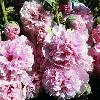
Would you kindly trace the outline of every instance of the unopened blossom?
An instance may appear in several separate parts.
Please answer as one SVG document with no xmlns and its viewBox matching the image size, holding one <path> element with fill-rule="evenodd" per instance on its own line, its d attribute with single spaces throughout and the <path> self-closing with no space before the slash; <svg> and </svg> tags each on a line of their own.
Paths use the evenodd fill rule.
<svg viewBox="0 0 100 100">
<path fill-rule="evenodd" d="M 67 2 L 69 3 L 60 4 L 59 8 L 61 12 L 63 12 L 65 14 L 71 13 L 72 9 L 73 11 L 72 6 L 72 2 Z"/>
<path fill-rule="evenodd" d="M 86 26 L 86 21 L 80 16 L 82 15 L 71 14 L 66 17 L 68 18 L 65 18 L 67 22 L 68 21 L 71 23 L 69 23 L 72 27 L 72 28 L 76 30 L 80 30 L 87 29 Z"/>
<path fill-rule="evenodd" d="M 0 100 L 25 100 L 24 96 L 23 95 L 21 82 L 19 81 L 13 81 L 11 82 L 0 80 Z"/>
<path fill-rule="evenodd" d="M 77 32 L 79 36 L 82 40 L 83 38 L 83 42 L 85 39 L 85 42 L 87 42 L 89 37 L 88 30 L 86 26 L 87 23 L 86 20 L 85 20 L 80 16 L 82 15 L 71 14 L 67 16 L 63 19 L 66 21 L 66 27 L 74 29 L 76 32 L 76 34 Z"/>
<path fill-rule="evenodd" d="M 92 37 L 95 43 L 99 43 L 100 41 L 100 24 L 98 25 L 97 26 L 97 27 L 92 30 Z"/>
<path fill-rule="evenodd" d="M 77 34 L 79 33 L 76 33 L 76 31 L 68 29 L 67 31 L 64 27 L 65 26 L 59 25 L 60 26 L 55 26 L 53 30 L 53 35 L 49 36 L 52 38 L 47 38 L 47 36 L 45 41 L 46 43 L 44 47 L 44 57 L 45 55 L 46 59 L 49 59 L 51 63 L 52 62 L 57 65 L 60 65 L 61 67 L 65 67 L 65 64 L 67 68 L 73 66 L 81 67 L 82 68 L 88 71 L 92 71 L 93 66 L 92 65 L 92 61 L 93 61 L 92 57 L 88 55 L 88 47 L 85 41 L 78 36 L 82 36 Z"/>
<path fill-rule="evenodd" d="M 80 94 L 84 91 L 85 87 L 85 85 L 87 85 L 89 80 L 89 76 L 88 75 L 84 70 L 76 69 L 68 69 L 68 70 L 56 68 L 49 68 L 46 70 L 45 71 L 43 75 L 43 79 L 42 82 L 45 89 L 50 95 L 55 96 L 62 99 L 63 100 L 67 99 L 74 98 L 76 94 Z"/>
<path fill-rule="evenodd" d="M 6 35 L 8 39 L 13 39 L 17 37 L 18 37 L 18 36 L 20 32 L 20 28 L 18 24 L 16 22 L 12 21 L 7 23 L 4 25 L 4 32 Z"/>
<path fill-rule="evenodd" d="M 4 41 L 0 42 L 0 64 L 6 65 L 8 70 L 12 70 L 11 71 L 19 69 L 17 70 L 21 70 L 28 71 L 32 70 L 32 66 L 34 62 L 34 55 L 32 54 L 33 52 L 33 48 L 32 50 L 31 46 L 28 45 L 28 41 L 29 42 L 26 37 L 22 35 L 22 36 L 19 37 L 12 40 Z"/>
</svg>

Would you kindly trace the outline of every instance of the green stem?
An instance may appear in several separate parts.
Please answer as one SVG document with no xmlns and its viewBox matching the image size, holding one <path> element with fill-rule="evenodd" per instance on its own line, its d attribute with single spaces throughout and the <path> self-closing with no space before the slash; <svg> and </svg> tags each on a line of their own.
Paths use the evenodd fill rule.
<svg viewBox="0 0 100 100">
<path fill-rule="evenodd" d="M 59 15 L 58 7 L 56 7 L 56 12 L 57 22 L 58 26 L 60 24 Z"/>
<path fill-rule="evenodd" d="M 59 13 L 58 3 L 57 5 L 57 0 L 54 0 L 53 4 L 53 8 L 56 20 L 56 21 L 59 26 L 60 22 Z"/>
<path fill-rule="evenodd" d="M 5 23 L 7 23 L 8 22 L 7 17 L 7 13 L 5 9 L 5 5 L 3 0 L 0 0 L 1 5 L 4 17 Z"/>
</svg>

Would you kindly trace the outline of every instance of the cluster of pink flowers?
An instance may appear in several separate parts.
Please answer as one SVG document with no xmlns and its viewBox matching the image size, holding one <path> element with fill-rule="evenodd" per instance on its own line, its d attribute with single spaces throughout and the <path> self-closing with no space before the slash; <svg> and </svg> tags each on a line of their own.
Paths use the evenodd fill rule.
<svg viewBox="0 0 100 100">
<path fill-rule="evenodd" d="M 63 12 L 64 16 L 69 15 L 69 14 L 76 14 L 74 16 L 77 15 L 77 16 L 79 15 L 82 16 L 80 17 L 81 19 L 80 20 L 77 20 L 76 22 L 80 22 L 81 21 L 82 22 L 82 20 L 81 19 L 85 20 L 84 22 L 86 23 L 86 27 L 90 30 L 92 29 L 93 23 L 94 21 L 93 21 L 93 17 L 92 14 L 89 8 L 85 6 L 83 3 L 78 3 L 78 2 L 69 2 L 65 4 L 62 4 L 60 5 L 60 9 Z M 82 17 L 82 18 L 81 17 Z M 78 19 L 79 19 L 79 18 Z"/>
<path fill-rule="evenodd" d="M 26 100 L 24 99 L 33 97 L 38 94 L 40 87 L 40 75 L 36 73 L 38 72 L 36 71 L 32 72 L 32 70 L 35 68 L 33 67 L 34 61 L 34 57 L 33 53 L 34 51 L 32 47 L 31 43 L 27 38 L 27 37 L 23 35 L 19 36 L 18 36 L 20 31 L 14 31 L 14 29 L 19 29 L 18 25 L 14 22 L 10 23 L 12 22 L 8 23 L 7 24 L 5 27 L 5 34 L 7 34 L 7 41 L 1 41 L 0 44 L 0 100 Z"/>
<path fill-rule="evenodd" d="M 16 23 L 12 22 L 13 23 L 8 23 L 5 25 L 4 32 L 8 38 L 8 40 L 6 41 L 1 41 L 0 44 L 0 99 L 3 100 L 23 100 L 33 98 L 38 95 L 39 91 L 43 88 L 40 87 L 43 86 L 47 93 L 48 93 L 53 96 L 55 96 L 63 100 L 66 99 L 74 98 L 76 95 L 80 95 L 87 91 L 87 87 L 89 86 L 88 81 L 89 83 L 89 72 L 93 72 L 93 64 L 97 67 L 99 68 L 100 64 L 100 43 L 99 38 L 100 26 L 98 25 L 92 32 L 91 37 L 95 46 L 91 48 L 88 46 L 87 42 L 89 38 L 89 33 L 92 29 L 93 22 L 93 18 L 90 9 L 85 6 L 84 4 L 75 2 L 70 2 L 63 4 L 59 5 L 59 8 L 62 14 L 63 20 L 66 23 L 57 25 L 55 21 L 53 20 L 54 18 L 53 13 L 52 15 L 50 11 L 46 11 L 43 7 L 42 3 L 35 0 L 31 0 L 33 1 L 25 1 L 20 11 L 21 16 L 21 20 L 23 24 L 23 27 L 25 31 L 25 37 L 24 35 L 18 36 L 20 32 L 20 28 Z M 67 27 L 67 22 L 71 22 L 69 23 L 70 27 Z M 93 57 L 95 61 L 93 63 Z M 88 51 L 90 48 L 90 52 Z"/>
<path fill-rule="evenodd" d="M 87 71 L 88 72 L 89 72 L 93 70 L 93 66 L 92 64 L 93 60 L 91 56 L 88 55 L 88 46 L 86 43 L 86 39 L 85 41 L 80 37 L 78 36 L 81 36 L 79 32 L 79 31 L 68 29 L 66 30 L 64 26 L 62 25 L 57 26 L 57 25 L 52 28 L 52 35 L 47 35 L 45 41 L 44 51 L 44 55 L 47 61 L 46 60 L 43 66 L 42 66 L 45 70 L 43 76 L 43 82 L 42 80 L 43 85 L 46 90 L 46 91 L 50 93 L 50 95 L 56 96 L 63 99 L 74 98 L 76 94 L 78 94 L 82 93 L 81 89 L 81 85 L 83 88 L 85 83 L 86 85 L 87 84 L 89 80 Z M 84 80 L 84 77 L 88 78 L 86 79 L 88 80 Z M 84 90 L 86 88 L 82 89 Z M 73 70 L 74 72 L 71 71 Z M 81 74 L 82 73 L 84 74 Z"/>
<path fill-rule="evenodd" d="M 65 21 L 69 20 L 73 15 L 73 20 L 70 21 L 70 25 L 72 26 L 72 31 L 70 28 L 66 29 L 64 25 L 61 24 L 57 25 L 56 24 L 53 20 L 52 15 L 49 14 L 49 12 L 45 11 L 42 4 L 37 1 L 34 0 L 29 2 L 26 1 L 23 5 L 20 12 L 23 25 L 24 28 L 27 33 L 26 35 L 27 35 L 33 44 L 34 52 L 33 52 L 35 59 L 34 61 L 35 63 L 36 70 L 39 71 L 41 81 L 39 82 L 43 84 L 44 89 L 52 95 L 63 99 L 74 98 L 76 94 L 82 94 L 87 89 L 84 87 L 88 86 L 89 76 L 88 72 L 90 72 L 94 69 L 92 64 L 93 60 L 91 56 L 88 55 L 88 48 L 87 41 L 89 37 L 88 30 L 92 25 L 92 21 L 93 21 L 91 12 L 90 11 L 86 6 L 80 3 L 76 3 L 72 4 L 72 2 L 69 2 L 65 4 L 62 4 L 59 6 L 64 16 L 63 16 Z M 27 92 L 30 97 L 32 92 L 31 93 Z M 91 21 L 91 26 L 87 26 L 90 24 L 89 22 Z M 30 87 L 29 85 L 28 88 Z M 84 11 L 84 15 L 83 14 Z"/>
<path fill-rule="evenodd" d="M 30 2 L 26 1 L 24 2 L 23 6 L 20 11 L 21 17 L 22 23 L 23 21 L 23 26 L 26 32 L 28 32 L 25 34 L 29 37 L 30 41 L 34 44 L 35 51 L 34 53 L 35 59 L 35 61 L 38 65 L 39 66 L 43 63 L 44 57 L 42 52 L 43 42 L 46 35 L 49 27 L 50 27 L 52 23 L 51 24 L 52 20 L 52 17 L 50 13 L 50 12 L 44 10 L 42 3 L 37 2 L 39 1 L 31 0 L 33 1 L 28 1 Z"/>
</svg>

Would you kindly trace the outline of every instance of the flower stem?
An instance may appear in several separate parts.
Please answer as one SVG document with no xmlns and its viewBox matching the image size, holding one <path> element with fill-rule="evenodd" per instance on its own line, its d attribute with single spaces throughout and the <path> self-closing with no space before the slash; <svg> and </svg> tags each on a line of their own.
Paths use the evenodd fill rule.
<svg viewBox="0 0 100 100">
<path fill-rule="evenodd" d="M 56 7 L 56 12 L 57 24 L 59 25 L 60 24 L 59 15 L 58 7 Z"/>
<path fill-rule="evenodd" d="M 4 17 L 5 24 L 6 23 L 8 22 L 7 17 L 7 13 L 5 9 L 5 5 L 3 0 L 0 0 L 0 2 L 2 9 Z"/>
<path fill-rule="evenodd" d="M 60 23 L 59 12 L 59 8 L 57 2 L 57 0 L 53 0 L 53 8 L 55 16 L 56 21 L 59 26 Z"/>
</svg>

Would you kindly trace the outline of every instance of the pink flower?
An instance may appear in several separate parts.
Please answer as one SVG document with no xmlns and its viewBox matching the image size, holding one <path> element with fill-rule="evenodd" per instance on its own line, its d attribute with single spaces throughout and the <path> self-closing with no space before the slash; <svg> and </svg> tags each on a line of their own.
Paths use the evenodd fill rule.
<svg viewBox="0 0 100 100">
<path fill-rule="evenodd" d="M 18 37 L 19 33 L 20 33 L 20 29 L 19 25 L 15 22 L 11 21 L 11 22 L 6 23 L 4 27 L 4 33 L 7 35 L 8 39 L 13 39 L 17 37 Z"/>
<path fill-rule="evenodd" d="M 7 82 L 9 81 L 4 81 L 0 80 L 0 100 L 25 100 L 25 99 L 22 92 L 22 87 L 21 82 L 17 81 Z"/>
<path fill-rule="evenodd" d="M 51 26 L 52 17 L 49 15 L 51 14 L 49 14 L 43 9 L 43 5 L 38 3 L 39 2 L 37 2 L 33 0 L 32 2 L 25 1 L 23 5 L 23 7 L 22 7 L 20 12 L 22 21 L 24 25 L 24 29 L 27 31 L 32 33 L 32 35 L 36 33 L 34 32 L 40 27 L 44 28 L 45 31 L 49 29 L 47 28 Z"/>
<path fill-rule="evenodd" d="M 48 91 L 50 94 L 51 95 L 64 99 L 74 98 L 76 94 L 80 94 L 85 90 L 85 86 L 88 84 L 89 78 L 88 74 L 83 70 L 77 69 L 71 69 L 65 70 L 67 69 L 52 68 L 49 67 L 47 70 L 46 69 L 43 75 L 43 79 L 42 82 L 44 87 L 47 93 Z"/>
<path fill-rule="evenodd" d="M 98 26 L 92 30 L 92 37 L 95 43 L 99 43 L 100 41 L 100 25 L 96 25 Z"/>
<path fill-rule="evenodd" d="M 16 70 L 16 72 L 8 70 L 6 72 L 5 69 L 4 70 L 1 66 L 0 69 L 0 81 L 1 79 L 0 83 L 1 83 L 5 82 L 10 84 L 8 84 L 10 87 L 13 82 L 16 83 L 17 81 L 20 82 L 20 87 L 21 87 L 19 91 L 16 91 L 14 95 L 20 94 L 18 93 L 20 92 L 23 97 L 23 99 L 21 96 L 21 99 L 13 99 L 16 100 L 25 100 L 27 98 L 28 99 L 33 98 L 37 96 L 40 90 L 41 86 L 41 82 L 42 78 L 41 80 L 41 74 L 36 72 L 37 71 L 31 72 L 33 71 L 26 73 L 28 72 L 22 71 L 21 73 L 21 70 Z M 6 92 L 5 90 L 5 93 L 7 93 L 8 89 Z M 0 92 L 3 92 L 3 91 L 0 90 Z M 2 89 L 4 87 L 3 85 Z M 12 92 L 14 92 L 13 89 Z M 6 100 L 6 99 L 7 98 L 3 99 Z"/>
<path fill-rule="evenodd" d="M 59 66 L 60 65 L 61 67 L 65 67 L 65 64 L 67 68 L 74 66 L 80 67 L 88 71 L 92 71 L 93 68 L 92 63 L 93 60 L 91 56 L 88 55 L 88 47 L 85 41 L 80 37 L 78 37 L 82 35 L 77 35 L 80 33 L 76 33 L 76 31 L 68 29 L 67 31 L 64 27 L 65 26 L 60 25 L 59 26 L 55 26 L 52 31 L 53 31 L 52 36 L 49 36 L 52 38 L 48 38 L 46 37 L 45 41 L 46 43 L 44 49 L 44 55 L 46 58 L 47 59 L 51 60 L 49 61 Z"/>
<path fill-rule="evenodd" d="M 0 44 L 0 63 L 6 66 L 7 69 L 12 71 L 14 70 L 18 71 L 17 70 L 29 71 L 32 70 L 32 66 L 34 62 L 34 57 L 32 53 L 33 51 L 31 47 L 31 46 L 28 45 L 28 41 L 26 37 L 25 36 L 21 36 L 12 40 L 4 41 L 3 40 Z"/>
<path fill-rule="evenodd" d="M 93 26 L 93 16 L 89 8 L 84 5 L 83 3 L 73 2 L 73 9 L 75 12 L 75 14 L 80 15 L 81 15 L 81 17 L 88 23 L 86 24 L 88 29 L 91 30 Z"/>
</svg>

